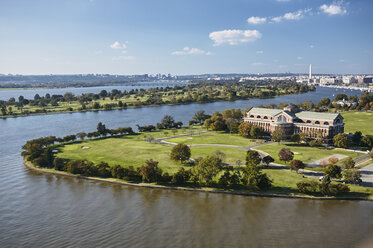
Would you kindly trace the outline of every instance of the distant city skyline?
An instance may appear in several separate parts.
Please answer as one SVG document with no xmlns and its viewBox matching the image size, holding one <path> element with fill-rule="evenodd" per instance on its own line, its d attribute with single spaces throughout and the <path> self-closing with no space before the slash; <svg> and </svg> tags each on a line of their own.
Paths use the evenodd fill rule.
<svg viewBox="0 0 373 248">
<path fill-rule="evenodd" d="M 0 5 L 0 74 L 86 74 L 90 73 L 123 75 L 169 73 L 176 75 L 226 73 L 282 73 L 287 72 L 308 74 L 312 63 L 312 74 L 373 74 L 373 44 L 372 21 L 373 2 L 369 0 L 339 1 L 316 0 L 312 1 L 300 0 L 263 0 L 199 1 L 195 0 L 185 1 L 162 0 L 158 1 L 82 0 L 53 1 L 41 0 L 30 1 L 22 0 L 1 0 Z"/>
</svg>

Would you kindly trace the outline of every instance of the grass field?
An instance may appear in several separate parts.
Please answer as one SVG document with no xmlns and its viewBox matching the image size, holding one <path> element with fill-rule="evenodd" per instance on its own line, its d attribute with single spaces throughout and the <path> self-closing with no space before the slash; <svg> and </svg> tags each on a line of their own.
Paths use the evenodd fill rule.
<svg viewBox="0 0 373 248">
<path fill-rule="evenodd" d="M 327 149 L 323 148 L 313 147 L 300 146 L 294 143 L 272 143 L 270 144 L 264 145 L 255 148 L 269 154 L 275 159 L 275 163 L 285 164 L 284 162 L 279 160 L 278 155 L 279 151 L 283 148 L 287 148 L 296 154 L 294 155 L 294 159 L 298 159 L 303 161 L 304 163 L 308 163 L 317 160 L 336 154 L 339 154 L 349 156 L 354 159 L 363 155 L 364 154 L 346 151 L 339 149 Z"/>
<path fill-rule="evenodd" d="M 349 112 L 345 112 L 341 113 L 344 118 L 345 126 L 345 132 L 348 132 L 353 133 L 356 131 L 360 131 L 365 135 L 373 135 L 373 113 L 363 112 L 347 111 Z"/>
<path fill-rule="evenodd" d="M 111 138 L 95 140 L 89 140 L 63 146 L 60 149 L 61 152 L 56 155 L 59 157 L 69 159 L 85 159 L 97 163 L 104 161 L 108 163 L 112 166 L 118 164 L 119 164 L 125 167 L 130 166 L 139 167 L 145 164 L 146 159 L 152 159 L 159 162 L 159 167 L 170 173 L 174 173 L 182 166 L 179 162 L 173 161 L 169 158 L 172 147 L 167 145 L 149 143 L 141 139 L 141 136 L 128 136 L 120 138 Z M 204 157 L 218 150 L 225 154 L 224 163 L 235 163 L 239 160 L 244 161 L 246 153 L 245 151 L 232 148 L 199 147 L 198 147 L 196 147 L 191 149 L 192 153 L 192 158 L 199 157 Z"/>
<path fill-rule="evenodd" d="M 226 145 L 243 146 L 249 146 L 255 144 L 260 141 L 256 140 L 252 140 L 242 137 L 237 134 L 232 134 L 221 132 L 212 132 L 208 133 L 204 133 L 202 134 L 185 137 L 180 137 L 171 139 L 167 139 L 167 141 L 177 143 L 184 143 L 189 145 L 200 144 L 222 144 Z"/>
</svg>

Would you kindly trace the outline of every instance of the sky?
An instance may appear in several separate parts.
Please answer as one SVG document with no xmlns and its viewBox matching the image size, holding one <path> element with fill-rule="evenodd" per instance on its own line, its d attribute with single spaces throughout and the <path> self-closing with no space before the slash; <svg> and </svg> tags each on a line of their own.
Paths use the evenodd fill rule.
<svg viewBox="0 0 373 248">
<path fill-rule="evenodd" d="M 285 72 L 306 73 L 311 63 L 314 73 L 359 74 L 373 74 L 373 0 L 334 1 L 324 0 L 149 0 L 0 0 L 0 74 L 72 74 L 101 73 L 131 75 L 138 74 L 170 73 L 175 75 L 215 73 L 280 73 Z"/>
</svg>

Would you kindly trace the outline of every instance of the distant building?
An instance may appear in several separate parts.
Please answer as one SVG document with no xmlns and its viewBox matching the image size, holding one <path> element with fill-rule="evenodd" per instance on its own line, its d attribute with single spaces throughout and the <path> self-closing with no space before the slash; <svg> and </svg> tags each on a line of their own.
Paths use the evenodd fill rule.
<svg viewBox="0 0 373 248">
<path fill-rule="evenodd" d="M 356 104 L 358 103 L 351 101 L 350 101 L 343 99 L 344 100 L 335 101 L 331 103 L 336 104 L 342 106 L 348 105 L 347 106 L 349 107 L 358 105 Z"/>
<path fill-rule="evenodd" d="M 244 121 L 263 128 L 267 133 L 273 133 L 278 128 L 282 128 L 288 137 L 296 133 L 305 133 L 309 137 L 317 137 L 319 132 L 326 140 L 332 139 L 336 135 L 344 132 L 344 127 L 343 118 L 340 114 L 334 113 L 327 113 L 303 111 L 293 105 L 290 105 L 282 110 L 278 109 L 254 108 L 247 112 L 247 115 L 244 119 Z"/>
</svg>

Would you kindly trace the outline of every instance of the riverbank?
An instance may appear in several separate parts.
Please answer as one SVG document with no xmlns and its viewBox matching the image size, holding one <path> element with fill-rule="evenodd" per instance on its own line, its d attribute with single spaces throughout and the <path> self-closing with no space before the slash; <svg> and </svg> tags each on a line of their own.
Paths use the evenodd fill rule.
<svg viewBox="0 0 373 248">
<path fill-rule="evenodd" d="M 342 200 L 365 201 L 373 201 L 373 198 L 365 197 L 321 197 L 301 195 L 288 195 L 268 193 L 258 193 L 246 191 L 231 190 L 231 191 L 226 190 L 222 190 L 211 188 L 192 188 L 172 186 L 168 186 L 160 185 L 145 183 L 133 183 L 118 179 L 112 179 L 92 177 L 87 177 L 64 172 L 57 171 L 53 169 L 49 169 L 39 168 L 33 165 L 28 161 L 24 159 L 24 164 L 27 168 L 38 172 L 55 175 L 75 178 L 82 179 L 99 182 L 123 185 L 136 187 L 151 188 L 156 189 L 189 191 L 210 193 L 227 194 L 246 196 L 259 197 L 281 198 L 298 199 L 321 200 Z"/>
</svg>

